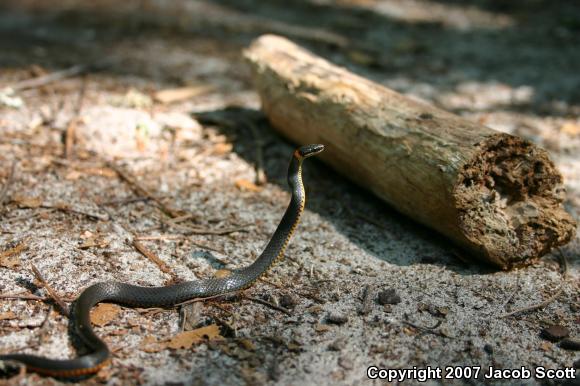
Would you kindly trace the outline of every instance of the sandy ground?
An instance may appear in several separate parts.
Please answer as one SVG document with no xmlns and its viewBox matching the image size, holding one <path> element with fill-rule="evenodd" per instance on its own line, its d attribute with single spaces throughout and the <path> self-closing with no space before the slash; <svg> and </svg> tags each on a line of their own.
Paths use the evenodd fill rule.
<svg viewBox="0 0 580 386">
<path fill-rule="evenodd" d="M 284 175 L 293 146 L 272 132 L 261 112 L 240 52 L 256 36 L 269 32 L 284 34 L 334 62 L 399 91 L 506 132 L 522 136 L 548 149 L 566 179 L 568 211 L 580 220 L 580 23 L 580 7 L 568 1 L 370 1 L 251 1 L 179 2 L 144 1 L 114 2 L 3 1 L 0 17 L 0 88 L 79 64 L 102 65 L 99 69 L 39 87 L 22 88 L 11 94 L 3 90 L 0 106 L 0 187 L 6 187 L 0 217 L 0 294 L 47 295 L 29 267 L 33 263 L 58 294 L 67 301 L 93 282 L 114 279 L 148 286 L 212 276 L 216 269 L 240 267 L 254 260 L 280 219 L 290 197 Z M 427 384 L 571 384 L 575 382 L 534 379 L 490 381 L 481 376 L 491 366 L 502 369 L 579 368 L 579 354 L 542 338 L 541 330 L 555 324 L 565 327 L 573 338 L 580 339 L 579 236 L 561 250 L 567 261 L 566 277 L 557 251 L 527 268 L 502 273 L 485 266 L 467 264 L 465 254 L 432 231 L 410 221 L 314 159 L 304 166 L 309 203 L 284 260 L 244 294 L 168 310 L 123 309 L 96 330 L 114 352 L 112 363 L 83 384 L 158 384 L 175 385 L 274 384 L 289 385 L 380 384 L 367 378 L 367 368 L 417 369 L 454 367 L 451 376 L 463 371 L 456 366 L 482 368 L 477 380 L 466 369 L 461 379 L 430 380 Z M 0 352 L 32 352 L 55 358 L 73 357 L 81 346 L 58 307 L 49 301 L 0 299 Z M 180 331 L 218 324 L 221 338 L 179 349 L 165 347 Z M 111 165 L 126 171 L 170 209 L 190 216 L 173 225 L 157 203 L 113 172 Z M 198 95 L 173 103 L 159 103 L 157 91 L 187 86 Z M 62 384 L 62 380 L 30 374 L 3 379 L 10 384 Z M 130 241 L 136 236 L 169 267 L 169 274 L 135 250 Z M 75 128 L 75 143 L 68 158 L 64 157 L 67 128 Z M 542 308 L 505 317 L 507 313 L 550 299 L 559 294 Z M 269 183 L 254 186 L 259 158 Z M 206 234 L 221 229 L 227 234 Z M 412 378 L 403 384 L 419 384 Z"/>
</svg>

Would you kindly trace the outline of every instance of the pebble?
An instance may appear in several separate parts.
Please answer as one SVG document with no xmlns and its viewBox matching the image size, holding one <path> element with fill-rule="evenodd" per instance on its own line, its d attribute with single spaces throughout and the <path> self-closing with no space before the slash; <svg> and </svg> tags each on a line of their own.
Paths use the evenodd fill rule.
<svg viewBox="0 0 580 386">
<path fill-rule="evenodd" d="M 397 290 L 390 288 L 392 289 L 387 289 L 379 292 L 377 298 L 377 302 L 382 305 L 391 304 L 397 304 L 401 302 L 401 298 L 400 295 L 395 291 Z"/>
<path fill-rule="evenodd" d="M 285 308 L 290 309 L 291 309 L 295 307 L 297 303 L 297 298 L 294 296 L 290 294 L 283 294 L 279 300 L 280 307 L 281 306 Z"/>
<path fill-rule="evenodd" d="M 338 338 L 331 343 L 328 348 L 332 351 L 339 351 L 343 350 L 346 346 L 346 339 L 342 338 Z"/>
<path fill-rule="evenodd" d="M 347 322 L 348 321 L 348 317 L 344 314 L 337 312 L 331 312 L 327 315 L 326 320 L 328 323 L 339 324 L 343 324 Z"/>
<path fill-rule="evenodd" d="M 569 333 L 569 331 L 566 327 L 559 325 L 552 325 L 542 330 L 542 337 L 550 341 L 555 342 L 567 337 L 568 337 Z"/>
<path fill-rule="evenodd" d="M 354 366 L 352 359 L 348 358 L 350 357 L 341 356 L 338 360 L 338 364 L 343 368 L 347 370 L 351 370 Z"/>
<path fill-rule="evenodd" d="M 492 353 L 493 355 L 493 346 L 490 344 L 486 344 L 483 346 L 483 350 L 487 353 L 491 355 Z"/>
</svg>

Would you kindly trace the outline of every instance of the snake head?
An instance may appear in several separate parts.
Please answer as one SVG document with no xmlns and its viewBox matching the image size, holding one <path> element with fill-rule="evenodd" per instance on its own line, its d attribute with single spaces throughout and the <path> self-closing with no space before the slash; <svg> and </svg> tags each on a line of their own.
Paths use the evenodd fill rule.
<svg viewBox="0 0 580 386">
<path fill-rule="evenodd" d="M 320 144 L 308 144 L 310 145 L 305 145 L 300 147 L 300 148 L 295 151 L 295 156 L 296 154 L 297 158 L 302 159 L 310 157 L 318 154 L 324 150 L 324 145 Z"/>
</svg>

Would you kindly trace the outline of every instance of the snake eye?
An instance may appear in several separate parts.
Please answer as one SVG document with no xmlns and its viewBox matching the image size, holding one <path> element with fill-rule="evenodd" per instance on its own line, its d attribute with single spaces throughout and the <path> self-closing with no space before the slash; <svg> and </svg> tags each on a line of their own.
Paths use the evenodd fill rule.
<svg viewBox="0 0 580 386">
<path fill-rule="evenodd" d="M 299 148 L 298 151 L 301 156 L 305 158 L 316 155 L 324 150 L 324 145 L 320 144 L 308 144 L 310 145 L 305 145 Z"/>
</svg>

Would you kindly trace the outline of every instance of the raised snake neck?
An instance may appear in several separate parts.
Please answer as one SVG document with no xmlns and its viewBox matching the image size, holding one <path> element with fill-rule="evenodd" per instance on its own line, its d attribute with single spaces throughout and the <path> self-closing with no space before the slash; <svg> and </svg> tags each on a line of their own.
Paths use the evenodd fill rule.
<svg viewBox="0 0 580 386">
<path fill-rule="evenodd" d="M 14 361 L 25 365 L 27 370 L 58 377 L 76 377 L 95 373 L 108 362 L 110 353 L 106 344 L 93 331 L 90 320 L 90 309 L 98 303 L 105 301 L 140 307 L 165 307 L 175 305 L 194 298 L 204 298 L 241 290 L 249 287 L 274 264 L 276 260 L 282 257 L 290 239 L 297 226 L 304 208 L 306 199 L 302 176 L 302 162 L 305 158 L 317 154 L 323 150 L 323 145 L 306 145 L 296 150 L 293 154 L 288 171 L 288 183 L 292 192 L 291 200 L 281 221 L 261 255 L 249 266 L 234 270 L 225 277 L 216 277 L 203 280 L 189 281 L 163 287 L 146 287 L 118 282 L 102 282 L 92 285 L 84 290 L 76 301 L 72 319 L 79 335 L 91 351 L 87 354 L 71 359 L 60 360 L 25 354 L 12 354 L 0 355 L 0 361 Z"/>
</svg>

